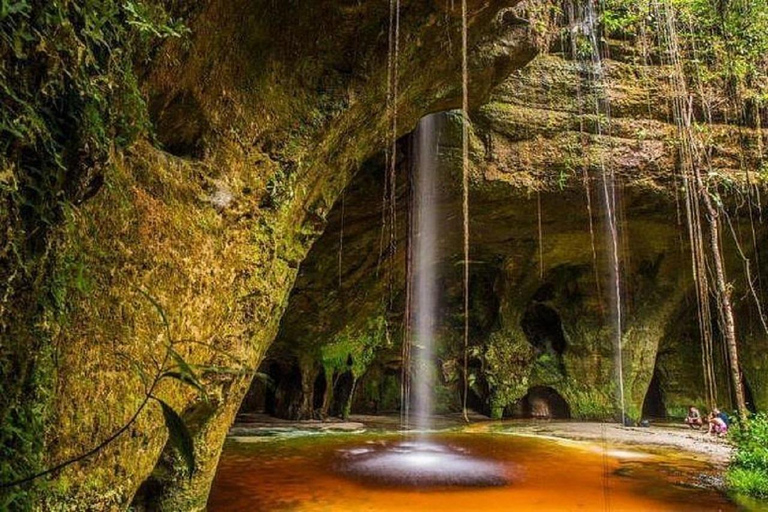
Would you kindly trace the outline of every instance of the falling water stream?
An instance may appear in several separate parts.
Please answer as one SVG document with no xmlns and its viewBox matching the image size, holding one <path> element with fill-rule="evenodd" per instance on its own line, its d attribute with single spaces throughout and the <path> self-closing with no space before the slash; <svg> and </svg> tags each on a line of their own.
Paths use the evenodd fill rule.
<svg viewBox="0 0 768 512">
<path fill-rule="evenodd" d="M 410 367 L 413 397 L 413 413 L 416 430 L 423 432 L 428 431 L 431 426 L 430 418 L 433 411 L 432 394 L 434 375 L 433 363 L 436 323 L 438 316 L 439 290 L 438 250 L 437 246 L 440 235 L 440 224 L 437 217 L 438 193 L 438 181 L 437 177 L 438 113 L 423 117 L 414 134 L 414 157 L 416 164 L 412 180 L 413 186 L 411 241 L 411 286 L 413 293 L 409 314 L 412 324 L 411 340 L 413 356 Z"/>
<path fill-rule="evenodd" d="M 350 478 L 363 479 L 409 487 L 460 486 L 487 487 L 508 484 L 508 473 L 501 464 L 472 454 L 467 450 L 439 442 L 432 429 L 433 401 L 435 378 L 435 347 L 441 292 L 440 258 L 441 220 L 437 217 L 441 201 L 440 172 L 438 155 L 439 135 L 442 114 L 432 114 L 421 119 L 413 135 L 411 215 L 408 284 L 412 297 L 408 302 L 406 343 L 410 344 L 408 362 L 404 363 L 403 382 L 409 382 L 403 397 L 406 413 L 403 418 L 403 439 L 376 446 L 362 446 L 342 451 L 342 462 L 338 469 Z"/>
<path fill-rule="evenodd" d="M 602 149 L 600 152 L 601 183 L 603 194 L 605 218 L 610 266 L 609 272 L 611 279 L 610 295 L 611 305 L 611 318 L 614 330 L 614 356 L 621 423 L 627 422 L 624 389 L 623 352 L 623 315 L 621 277 L 621 264 L 619 250 L 619 231 L 616 190 L 616 181 L 613 169 L 607 168 Z M 607 84 L 598 34 L 598 11 L 597 0 L 588 0 L 584 5 L 583 28 L 591 48 L 590 79 L 595 90 L 595 109 L 597 136 L 610 136 L 610 99 L 606 88 Z M 609 133 L 604 133 L 606 127 Z"/>
</svg>

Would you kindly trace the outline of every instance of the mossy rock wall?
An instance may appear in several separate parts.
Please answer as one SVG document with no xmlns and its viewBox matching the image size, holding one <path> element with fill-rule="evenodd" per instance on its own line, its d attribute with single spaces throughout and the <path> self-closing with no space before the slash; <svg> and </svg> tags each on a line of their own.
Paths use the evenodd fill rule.
<svg viewBox="0 0 768 512">
<path fill-rule="evenodd" d="M 620 401 L 610 254 L 602 189 L 603 169 L 615 172 L 621 206 L 622 372 L 626 414 L 639 420 L 653 375 L 659 375 L 668 416 L 676 416 L 689 402 L 704 405 L 700 355 L 686 228 L 680 222 L 679 190 L 675 185 L 677 162 L 676 129 L 665 112 L 648 111 L 649 98 L 669 98 L 664 66 L 643 66 L 621 58 L 605 62 L 613 115 L 610 135 L 597 132 L 595 116 L 576 103 L 583 80 L 580 64 L 562 55 L 541 55 L 494 90 L 488 103 L 472 113 L 471 222 L 471 404 L 494 416 L 514 412 L 531 387 L 549 387 L 566 399 L 572 417 L 586 419 L 619 418 Z M 381 161 L 371 161 L 346 192 L 344 212 L 337 206 L 329 217 L 329 225 L 303 266 L 270 357 L 298 358 L 318 351 L 346 324 L 364 325 L 367 317 L 389 302 L 389 325 L 397 348 L 401 340 L 404 294 L 406 233 L 403 227 L 395 234 L 395 257 L 381 258 L 382 206 L 372 201 L 384 180 Z M 435 360 L 446 411 L 461 407 L 462 311 L 460 196 L 460 116 L 449 112 L 441 121 L 440 156 L 445 194 L 436 207 L 445 224 L 438 251 L 443 261 L 440 353 Z M 740 158 L 757 158 L 740 143 L 743 135 L 754 142 L 760 132 L 722 124 L 709 127 L 718 146 L 717 172 L 738 191 L 745 176 Z M 559 353 L 535 347 L 530 320 L 532 308 L 551 312 L 550 331 L 559 329 L 564 349 Z M 726 240 L 726 261 L 735 289 L 747 291 L 738 251 L 731 241 Z M 743 299 L 745 311 L 738 316 L 746 329 L 742 347 L 762 346 L 748 299 Z M 747 380 L 761 379 L 762 357 L 755 354 L 742 362 Z M 730 406 L 723 363 L 717 360 L 718 385 L 723 406 Z M 399 348 L 382 350 L 373 365 L 397 365 Z M 407 194 L 399 191 L 397 217 L 405 223 Z M 357 411 L 371 412 L 362 400 Z M 406 156 L 400 167 L 413 165 Z M 390 274 L 398 285 L 391 290 Z M 765 235 L 758 226 L 757 239 Z"/>
<path fill-rule="evenodd" d="M 120 509 L 202 510 L 225 435 L 265 351 L 277 336 L 274 357 L 299 365 L 301 414 L 315 403 L 307 396 L 320 372 L 345 366 L 361 388 L 360 400 L 391 404 L 402 321 L 405 231 L 395 228 L 382 258 L 378 251 L 381 186 L 382 153 L 394 137 L 409 133 L 422 115 L 460 106 L 459 8 L 452 2 L 401 1 L 399 55 L 389 54 L 389 5 L 371 0 L 299 2 L 209 0 L 196 5 L 168 5 L 185 15 L 190 34 L 165 41 L 138 65 L 155 132 L 127 148 L 114 147 L 98 179 L 85 172 L 79 192 L 65 197 L 32 263 L 9 258 L 6 247 L 24 243 L 36 225 L 14 201 L 13 169 L 1 169 L 3 260 L 14 262 L 2 271 L 15 280 L 0 309 L 3 343 L 3 410 L 37 423 L 23 449 L 7 444 L 27 471 L 49 467 L 82 453 L 121 427 L 140 406 L 168 345 L 200 370 L 209 400 L 169 379 L 152 392 L 182 413 L 192 429 L 199 468 L 190 478 L 169 445 L 161 412 L 152 401 L 123 435 L 93 456 L 27 488 L 26 504 L 41 510 Z M 617 60 L 606 64 L 614 116 L 611 135 L 600 134 L 595 117 L 573 105 L 581 75 L 579 64 L 557 55 L 543 56 L 527 68 L 544 39 L 509 10 L 516 1 L 470 1 L 471 210 L 473 306 L 471 370 L 478 407 L 503 411 L 531 386 L 552 386 L 568 401 L 574 417 L 616 416 L 616 363 L 609 324 L 607 254 L 599 249 L 607 245 L 597 193 L 601 160 L 622 180 L 622 274 L 630 297 L 624 309 L 625 400 L 631 415 L 638 414 L 661 347 L 690 288 L 675 215 L 675 129 L 662 113 L 647 115 L 648 98 L 669 99 L 664 68 Z M 459 200 L 460 115 L 447 115 L 441 146 L 446 194 L 440 213 L 448 225 L 440 246 L 447 267 L 438 377 L 442 411 L 458 407 L 461 282 Z M 753 167 L 756 130 L 722 123 L 708 127 L 719 183 L 743 187 L 743 161 Z M 556 357 L 533 347 L 523 321 L 532 301 L 557 313 L 566 347 Z M 764 340 L 750 321 L 740 321 L 750 354 L 743 366 L 758 404 L 766 404 Z M 387 111 L 395 60 L 398 75 L 397 128 L 393 131 Z M 349 347 L 350 363 L 328 355 L 327 347 Z M 407 141 L 402 142 L 397 176 L 407 175 Z M 739 260 L 733 247 L 726 247 L 728 265 L 738 277 Z M 361 186 L 337 201 L 361 167 Z M 406 197 L 405 180 L 399 180 L 395 197 Z M 687 387 L 678 400 L 696 398 Z M 388 336 L 372 338 L 385 325 Z M 341 204 L 350 206 L 344 223 Z M 552 293 L 537 294 L 548 283 Z"/>
<path fill-rule="evenodd" d="M 190 510 L 203 509 L 224 438 L 266 348 L 273 341 L 302 259 L 326 225 L 326 217 L 357 168 L 389 144 L 389 119 L 383 110 L 388 94 L 388 6 L 379 2 L 243 2 L 208 1 L 185 10 L 189 34 L 154 48 L 151 61 L 142 63 L 143 83 L 158 142 L 140 141 L 125 151 L 115 150 L 103 187 L 90 199 L 66 206 L 49 239 L 57 241 L 46 264 L 26 272 L 22 286 L 33 304 L 43 294 L 55 294 L 58 306 L 22 316 L 3 309 L 3 337 L 38 326 L 44 337 L 26 336 L 27 343 L 14 343 L 7 368 L 19 359 L 47 378 L 37 382 L 42 397 L 28 408 L 45 408 L 44 456 L 29 471 L 52 466 L 85 452 L 125 424 L 142 403 L 168 345 L 199 370 L 208 395 L 207 403 L 189 387 L 165 381 L 152 393 L 183 414 L 192 431 L 199 469 L 189 477 L 169 443 L 160 408 L 152 401 L 124 434 L 94 455 L 29 488 L 29 506 L 44 510 L 126 509 L 133 500 L 135 508 Z M 444 46 L 446 32 L 459 36 L 460 16 L 442 3 L 402 2 L 398 79 L 403 84 L 397 97 L 398 136 L 410 130 L 423 113 L 460 105 L 460 48 Z M 530 28 L 507 22 L 500 14 L 516 2 L 471 2 L 470 59 L 474 75 L 472 102 L 480 105 L 495 82 L 528 62 L 537 52 Z M 15 221 L 3 213 L 2 224 L 12 236 Z M 33 350 L 34 362 L 23 355 Z"/>
</svg>

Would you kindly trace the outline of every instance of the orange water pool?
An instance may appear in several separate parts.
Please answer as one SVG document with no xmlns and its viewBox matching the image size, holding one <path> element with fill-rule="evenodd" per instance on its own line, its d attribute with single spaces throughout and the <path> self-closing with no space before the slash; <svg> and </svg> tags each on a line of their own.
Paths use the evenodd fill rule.
<svg viewBox="0 0 768 512">
<path fill-rule="evenodd" d="M 652 511 L 683 510 L 737 510 L 721 492 L 694 486 L 701 474 L 712 473 L 705 463 L 679 457 L 657 456 L 635 451 L 615 451 L 597 444 L 574 443 L 494 433 L 455 433 L 435 434 L 431 441 L 501 466 L 509 483 L 499 487 L 435 487 L 427 489 L 387 485 L 376 481 L 350 477 L 343 470 L 345 452 L 368 446 L 381 446 L 402 439 L 396 434 L 323 435 L 294 438 L 258 438 L 252 443 L 228 442 L 222 455 L 209 502 L 209 511 L 331 511 L 336 512 L 357 511 L 537 511 L 571 510 Z"/>
</svg>

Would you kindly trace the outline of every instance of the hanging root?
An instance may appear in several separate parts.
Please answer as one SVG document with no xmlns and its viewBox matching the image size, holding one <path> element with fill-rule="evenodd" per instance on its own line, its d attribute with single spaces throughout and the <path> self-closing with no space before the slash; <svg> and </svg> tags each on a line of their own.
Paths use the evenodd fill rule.
<svg viewBox="0 0 768 512">
<path fill-rule="evenodd" d="M 539 263 L 539 276 L 540 280 L 543 280 L 544 271 L 543 252 L 543 240 L 542 219 L 541 198 L 539 189 L 537 191 L 537 212 L 538 234 L 538 241 Z"/>
<path fill-rule="evenodd" d="M 463 114 L 462 125 L 462 169 L 463 221 L 463 248 L 464 256 L 463 279 L 464 305 L 464 350 L 463 359 L 464 381 L 463 406 L 463 415 L 465 422 L 469 422 L 468 414 L 467 401 L 469 386 L 468 363 L 469 339 L 469 214 L 469 115 L 468 88 L 468 45 L 467 0 L 462 0 L 462 110 Z"/>
<path fill-rule="evenodd" d="M 702 336 L 702 362 L 705 378 L 705 387 L 710 408 L 716 404 L 717 397 L 713 357 L 714 351 L 712 338 L 709 299 L 710 286 L 708 276 L 709 265 L 712 266 L 712 290 L 717 302 L 718 320 L 724 340 L 724 351 L 729 368 L 730 382 L 740 416 L 745 418 L 747 413 L 739 367 L 734 316 L 721 248 L 720 219 L 720 207 L 714 204 L 702 175 L 702 167 L 711 172 L 711 163 L 700 135 L 693 127 L 693 96 L 689 93 L 685 73 L 680 59 L 681 51 L 677 34 L 674 7 L 666 0 L 661 7 L 659 0 L 653 0 L 653 7 L 662 26 L 661 41 L 666 50 L 666 58 L 673 71 L 670 79 L 674 94 L 673 113 L 678 130 L 680 170 L 685 191 L 686 213 L 691 247 L 693 276 L 697 295 L 699 323 Z M 699 98 L 704 106 L 707 119 L 712 120 L 709 103 L 705 98 L 698 71 L 695 77 Z M 702 211 L 706 214 L 709 231 L 709 251 L 705 250 Z"/>
</svg>

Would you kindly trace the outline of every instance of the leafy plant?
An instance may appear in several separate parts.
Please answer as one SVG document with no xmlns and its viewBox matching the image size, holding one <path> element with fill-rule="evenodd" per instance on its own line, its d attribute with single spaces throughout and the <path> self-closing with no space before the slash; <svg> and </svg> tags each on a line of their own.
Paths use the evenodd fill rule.
<svg viewBox="0 0 768 512">
<path fill-rule="evenodd" d="M 269 205 L 277 209 L 291 200 L 294 195 L 294 185 L 296 181 L 296 174 L 289 170 L 285 170 L 282 166 L 277 168 L 276 172 L 270 177 L 266 185 L 266 188 L 269 200 Z"/>
<path fill-rule="evenodd" d="M 0 169 L 11 169 L 18 184 L 17 199 L 29 216 L 46 225 L 59 220 L 61 206 L 69 201 L 77 202 L 101 181 L 94 180 L 109 166 L 110 150 L 127 146 L 139 136 L 149 132 L 149 123 L 145 101 L 139 89 L 135 68 L 158 40 L 170 37 L 179 37 L 186 32 L 181 23 L 170 18 L 159 4 L 136 0 L 121 2 L 114 0 L 32 2 L 28 0 L 2 2 L 0 9 L 0 38 L 5 49 L 0 52 L 0 156 Z"/>
<path fill-rule="evenodd" d="M 609 36 L 620 37 L 626 37 L 636 35 L 639 25 L 642 20 L 642 16 L 636 8 L 637 2 L 633 0 L 614 0 L 602 11 L 600 20 L 606 32 Z"/>
<path fill-rule="evenodd" d="M 172 407 L 162 400 L 155 398 L 161 406 L 166 426 L 168 430 L 171 442 L 176 449 L 182 456 L 189 474 L 192 475 L 195 470 L 196 466 L 193 441 L 189 431 L 184 421 Z"/>
<path fill-rule="evenodd" d="M 727 475 L 727 481 L 730 488 L 739 493 L 745 494 L 759 498 L 768 499 L 768 413 L 758 413 L 745 422 L 734 425 L 730 435 L 736 447 Z"/>
</svg>

